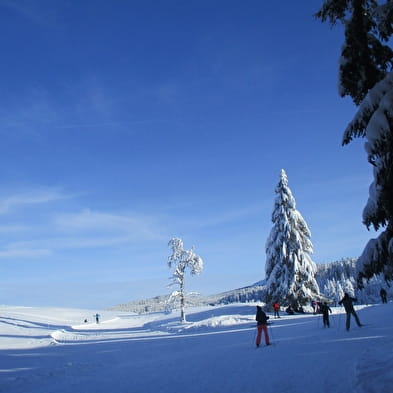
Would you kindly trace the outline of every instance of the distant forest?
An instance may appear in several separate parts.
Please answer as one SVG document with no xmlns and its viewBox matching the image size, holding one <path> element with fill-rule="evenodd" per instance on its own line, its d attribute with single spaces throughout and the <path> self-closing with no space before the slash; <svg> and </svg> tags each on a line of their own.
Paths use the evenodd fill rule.
<svg viewBox="0 0 393 393">
<path fill-rule="evenodd" d="M 358 304 L 371 304 L 380 302 L 380 297 L 379 293 L 381 288 L 385 288 L 388 294 L 388 300 L 393 298 L 393 288 L 386 283 L 382 276 L 375 276 L 370 279 L 368 283 L 366 281 L 363 290 L 356 289 L 356 258 L 343 258 L 342 260 L 324 264 L 317 264 L 317 271 L 315 278 L 317 282 L 321 293 L 335 305 L 342 298 L 344 293 L 347 292 L 358 299 Z M 187 297 L 186 302 L 187 307 L 236 303 L 255 302 L 263 302 L 265 298 L 265 292 L 266 288 L 264 280 L 249 286 L 213 295 L 204 296 L 196 294 Z M 178 307 L 178 304 L 172 302 L 169 294 L 158 296 L 153 298 L 134 301 L 124 304 L 116 305 L 110 309 L 139 313 L 165 311 L 169 311 Z"/>
</svg>

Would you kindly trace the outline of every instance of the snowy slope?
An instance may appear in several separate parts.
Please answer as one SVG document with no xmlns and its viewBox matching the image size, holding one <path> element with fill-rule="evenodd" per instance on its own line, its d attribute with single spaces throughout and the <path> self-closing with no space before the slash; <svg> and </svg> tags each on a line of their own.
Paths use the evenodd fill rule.
<svg viewBox="0 0 393 393">
<path fill-rule="evenodd" d="M 364 327 L 351 326 L 349 333 L 344 329 L 345 317 L 341 308 L 334 309 L 330 329 L 323 328 L 320 316 L 307 315 L 283 316 L 279 319 L 273 319 L 269 329 L 274 346 L 255 348 L 255 306 L 245 304 L 187 309 L 188 324 L 181 325 L 177 314 L 154 313 L 141 315 L 115 312 L 101 312 L 101 324 L 93 323 L 93 311 L 44 308 L 29 308 L 0 306 L 0 392 L 22 393 L 111 393 L 155 392 L 166 393 L 242 393 L 262 391 L 266 393 L 341 392 L 387 393 L 392 391 L 393 381 L 393 303 L 360 308 L 358 313 Z"/>
</svg>

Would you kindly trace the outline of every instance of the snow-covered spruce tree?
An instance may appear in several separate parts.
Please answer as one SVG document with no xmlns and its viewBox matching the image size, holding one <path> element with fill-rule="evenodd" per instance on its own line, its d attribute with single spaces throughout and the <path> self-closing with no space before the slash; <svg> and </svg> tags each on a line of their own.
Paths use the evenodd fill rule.
<svg viewBox="0 0 393 393">
<path fill-rule="evenodd" d="M 334 281 L 329 279 L 328 279 L 325 284 L 323 288 L 323 293 L 330 299 L 337 301 L 336 296 L 336 286 Z"/>
<path fill-rule="evenodd" d="M 192 275 L 196 275 L 201 273 L 203 269 L 203 260 L 195 253 L 193 248 L 186 250 L 183 249 L 183 241 L 179 238 L 172 238 L 168 244 L 172 248 L 172 253 L 168 259 L 168 266 L 174 269 L 171 279 L 172 281 L 170 285 L 179 285 L 179 291 L 174 291 L 170 297 L 177 297 L 180 299 L 181 319 L 182 323 L 186 321 L 185 312 L 185 284 L 184 282 L 186 269 L 189 269 Z"/>
<path fill-rule="evenodd" d="M 310 239 L 311 233 L 304 219 L 296 208 L 296 203 L 288 184 L 287 176 L 284 170 L 281 170 L 280 179 L 275 191 L 276 195 L 272 216 L 273 227 L 266 243 L 266 303 L 271 304 L 276 301 L 290 305 L 295 309 L 310 302 L 310 300 L 320 298 L 318 285 L 314 277 L 316 272 L 316 266 L 309 256 L 314 250 Z"/>
<path fill-rule="evenodd" d="M 345 26 L 345 38 L 340 61 L 339 83 L 341 96 L 349 95 L 359 108 L 354 118 L 344 131 L 343 144 L 349 144 L 354 137 L 364 137 L 368 160 L 373 167 L 374 180 L 370 187 L 368 201 L 363 212 L 363 221 L 368 229 L 372 226 L 375 230 L 386 228 L 377 238 L 369 241 L 358 261 L 357 268 L 358 272 L 357 281 L 358 287 L 362 288 L 364 284 L 363 278 L 370 279 L 376 274 L 382 273 L 386 280 L 393 280 L 393 70 L 393 51 L 385 43 L 389 43 L 393 32 L 393 1 L 363 0 L 326 0 L 316 17 L 333 25 L 340 21 Z"/>
</svg>

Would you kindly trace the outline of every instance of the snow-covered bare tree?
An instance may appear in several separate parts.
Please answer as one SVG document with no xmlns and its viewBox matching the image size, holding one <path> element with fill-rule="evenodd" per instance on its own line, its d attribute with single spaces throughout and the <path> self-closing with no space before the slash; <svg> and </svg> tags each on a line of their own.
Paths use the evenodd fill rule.
<svg viewBox="0 0 393 393">
<path fill-rule="evenodd" d="M 300 213 L 296 208 L 296 203 L 288 184 L 288 180 L 285 171 L 281 169 L 280 180 L 275 190 L 276 196 L 272 216 L 273 227 L 266 243 L 266 301 L 267 305 L 277 301 L 289 304 L 295 309 L 299 306 L 307 304 L 311 299 L 320 299 L 319 288 L 314 276 L 316 272 L 316 266 L 309 256 L 313 251 L 313 246 L 310 239 L 311 233 L 305 221 Z"/>
<path fill-rule="evenodd" d="M 377 238 L 369 241 L 358 261 L 357 267 L 358 273 L 357 281 L 359 289 L 364 286 L 363 278 L 370 279 L 376 274 L 382 273 L 386 280 L 393 280 L 393 70 L 393 50 L 385 44 L 390 43 L 393 32 L 393 1 L 363 0 L 326 0 L 316 17 L 333 25 L 340 21 L 345 26 L 345 40 L 341 55 L 339 70 L 339 88 L 341 96 L 349 95 L 359 107 L 355 116 L 344 132 L 343 144 L 347 144 L 357 137 L 366 138 L 365 147 L 369 162 L 373 167 L 374 180 L 370 187 L 368 201 L 363 211 L 363 221 L 368 229 L 372 226 L 375 230 L 385 228 Z"/>
<path fill-rule="evenodd" d="M 194 251 L 193 247 L 189 250 L 184 250 L 183 245 L 183 241 L 179 238 L 172 238 L 168 244 L 172 248 L 172 253 L 168 259 L 168 267 L 174 269 L 171 279 L 172 281 L 170 285 L 179 285 L 179 290 L 172 293 L 171 297 L 177 297 L 180 299 L 181 319 L 182 323 L 186 321 L 185 312 L 185 284 L 184 282 L 186 269 L 189 269 L 192 275 L 197 275 L 201 273 L 203 269 L 203 260 Z"/>
</svg>

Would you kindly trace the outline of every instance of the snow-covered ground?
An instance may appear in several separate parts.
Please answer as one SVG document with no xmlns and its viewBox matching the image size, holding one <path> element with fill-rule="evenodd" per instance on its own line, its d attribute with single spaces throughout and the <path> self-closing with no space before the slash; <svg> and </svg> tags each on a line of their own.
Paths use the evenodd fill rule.
<svg viewBox="0 0 393 393">
<path fill-rule="evenodd" d="M 345 331 L 345 316 L 341 308 L 333 309 L 330 328 L 323 328 L 320 315 L 294 315 L 272 320 L 269 330 L 274 346 L 255 348 L 255 305 L 242 304 L 186 310 L 188 323 L 181 325 L 178 314 L 155 313 L 144 315 L 101 311 L 101 323 L 95 324 L 92 310 L 78 310 L 0 306 L 0 392 L 13 393 L 154 393 L 247 393 L 362 392 L 389 393 L 393 391 L 393 303 L 358 308 L 358 314 L 365 327 L 358 328 L 352 319 L 350 332 Z"/>
</svg>

